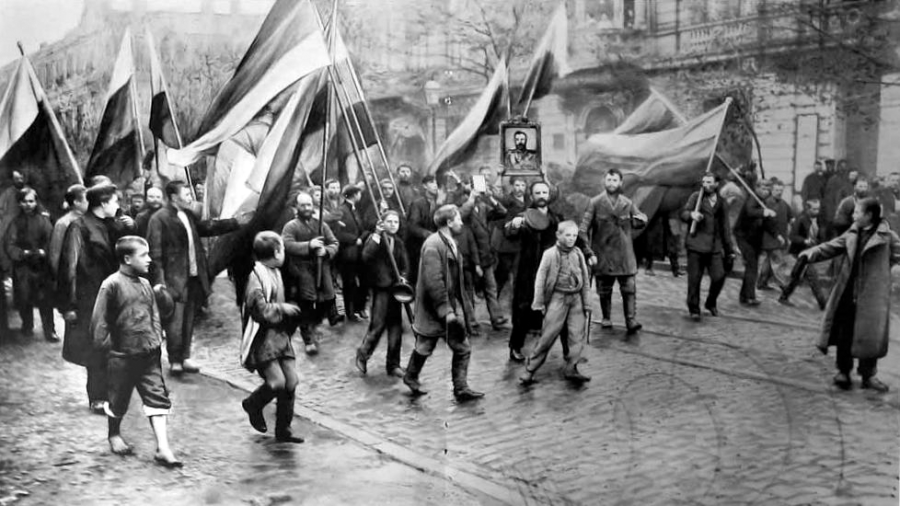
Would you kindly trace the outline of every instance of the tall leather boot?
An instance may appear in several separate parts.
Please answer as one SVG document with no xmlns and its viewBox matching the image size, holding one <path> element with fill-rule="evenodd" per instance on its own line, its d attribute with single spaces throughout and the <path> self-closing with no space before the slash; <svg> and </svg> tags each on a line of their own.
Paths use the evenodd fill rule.
<svg viewBox="0 0 900 506">
<path fill-rule="evenodd" d="M 293 435 L 291 429 L 291 425 L 294 415 L 295 391 L 281 390 L 277 396 L 275 437 L 278 442 L 303 443 L 304 439 L 301 437 Z"/>
<path fill-rule="evenodd" d="M 274 391 L 265 383 L 255 390 L 246 398 L 242 402 L 242 406 L 244 410 L 248 415 L 251 426 L 259 432 L 263 433 L 267 432 L 267 425 L 263 413 L 263 409 L 276 395 Z"/>
<path fill-rule="evenodd" d="M 414 350 L 410 356 L 409 362 L 406 369 L 406 373 L 403 378 L 403 382 L 409 387 L 414 395 L 424 395 L 428 393 L 422 389 L 419 380 L 419 374 L 425 363 L 428 357 L 420 354 Z"/>
<path fill-rule="evenodd" d="M 669 255 L 669 259 L 671 270 L 673 277 L 678 277 L 684 274 L 679 263 L 678 255 Z"/>
<path fill-rule="evenodd" d="M 636 294 L 632 293 L 626 293 L 622 294 L 623 300 L 623 306 L 626 323 L 626 333 L 630 335 L 642 330 L 642 325 L 636 319 Z"/>
<path fill-rule="evenodd" d="M 612 290 L 607 291 L 600 291 L 599 296 L 602 315 L 601 328 L 612 328 L 611 315 L 611 308 Z"/>
<path fill-rule="evenodd" d="M 458 402 L 464 402 L 484 397 L 484 393 L 475 391 L 469 388 L 467 382 L 467 374 L 470 357 L 470 353 L 454 353 L 452 358 L 451 369 L 451 373 L 454 390 L 454 395 Z"/>
</svg>

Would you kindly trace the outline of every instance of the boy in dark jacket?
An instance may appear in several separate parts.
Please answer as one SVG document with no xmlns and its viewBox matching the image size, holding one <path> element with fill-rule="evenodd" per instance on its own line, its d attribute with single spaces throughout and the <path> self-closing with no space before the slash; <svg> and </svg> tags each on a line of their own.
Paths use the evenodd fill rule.
<svg viewBox="0 0 900 506">
<path fill-rule="evenodd" d="M 377 346 L 385 330 L 388 334 L 388 347 L 386 357 L 386 370 L 388 375 L 400 378 L 404 377 L 405 371 L 401 366 L 402 322 L 401 304 L 394 298 L 392 289 L 398 283 L 406 283 L 409 266 L 405 246 L 398 234 L 400 223 L 400 214 L 392 209 L 384 212 L 380 222 L 376 224 L 374 233 L 368 237 L 362 252 L 362 259 L 369 277 L 368 282 L 372 289 L 371 319 L 368 330 L 356 354 L 356 367 L 365 375 L 367 371 L 366 363 Z M 397 267 L 396 273 L 393 264 Z"/>
<path fill-rule="evenodd" d="M 166 424 L 171 404 L 162 374 L 161 361 L 162 328 L 160 310 L 157 304 L 157 296 L 166 301 L 167 310 L 171 311 L 174 307 L 164 288 L 158 285 L 154 290 L 143 276 L 148 274 L 151 261 L 147 241 L 137 236 L 125 236 L 117 241 L 115 249 L 120 265 L 119 271 L 106 278 L 102 284 L 95 303 L 91 321 L 91 334 L 96 348 L 108 353 L 108 402 L 104 405 L 108 420 L 108 440 L 113 453 L 121 455 L 131 454 L 133 450 L 120 435 L 121 420 L 127 412 L 132 392 L 136 387 L 143 403 L 143 411 L 148 418 L 157 440 L 157 451 L 153 460 L 166 467 L 181 467 L 182 463 L 177 460 L 169 446 Z"/>
</svg>

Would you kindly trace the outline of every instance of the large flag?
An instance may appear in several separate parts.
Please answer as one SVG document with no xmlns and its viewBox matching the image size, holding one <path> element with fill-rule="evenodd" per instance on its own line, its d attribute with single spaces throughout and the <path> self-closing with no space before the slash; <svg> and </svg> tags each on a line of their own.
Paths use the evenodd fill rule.
<svg viewBox="0 0 900 506">
<path fill-rule="evenodd" d="M 50 103 L 28 59 L 23 56 L 19 61 L 0 103 L 0 181 L 10 182 L 12 171 L 19 171 L 26 177 L 27 183 L 37 191 L 39 198 L 54 218 L 62 213 L 61 207 L 67 187 L 83 181 L 75 159 L 63 135 Z"/>
<path fill-rule="evenodd" d="M 651 87 L 650 94 L 612 133 L 619 135 L 631 135 L 649 133 L 680 127 L 687 123 L 687 119 L 663 96 Z"/>
<path fill-rule="evenodd" d="M 106 99 L 105 107 L 95 142 L 85 173 L 85 180 L 97 175 L 105 175 L 121 188 L 127 186 L 140 175 L 142 152 L 141 135 L 138 129 L 136 97 L 134 93 L 134 63 L 130 30 L 126 29 L 118 56 L 115 63 Z"/>
<path fill-rule="evenodd" d="M 554 12 L 548 27 L 535 52 L 517 104 L 520 108 L 532 100 L 538 99 L 546 95 L 551 91 L 553 80 L 559 77 L 563 77 L 571 72 L 567 57 L 568 29 L 567 16 L 565 2 L 562 2 Z"/>
<path fill-rule="evenodd" d="M 496 135 L 499 131 L 499 124 L 508 117 L 508 69 L 505 59 L 501 59 L 490 81 L 468 114 L 452 133 L 448 137 L 440 147 L 425 173 L 432 174 L 446 168 L 451 168 L 464 162 L 474 153 L 479 137 L 486 135 Z"/>
<path fill-rule="evenodd" d="M 169 164 L 167 154 L 169 149 L 181 149 L 182 145 L 182 139 L 175 120 L 175 112 L 172 106 L 167 84 L 162 71 L 162 67 L 151 32 L 147 28 L 145 32 L 150 62 L 150 73 L 152 97 L 149 124 L 150 130 L 156 140 L 156 157 L 158 161 L 157 174 L 163 181 L 169 181 L 175 179 L 184 179 L 186 175 L 185 170 Z"/>
<path fill-rule="evenodd" d="M 605 134 L 595 134 L 588 139 L 576 166 L 573 182 L 574 187 L 599 190 L 603 187 L 601 178 L 612 167 L 620 169 L 624 175 L 624 187 L 626 192 L 640 186 L 656 185 L 674 187 L 694 186 L 705 171 L 711 155 L 714 151 L 729 108 L 727 102 L 677 128 L 635 135 Z"/>
<path fill-rule="evenodd" d="M 201 124 L 197 139 L 182 149 L 169 151 L 169 161 L 181 166 L 186 166 L 200 159 L 205 154 L 214 154 L 219 145 L 233 136 L 246 126 L 272 99 L 302 78 L 330 63 L 323 34 L 313 5 L 307 0 L 278 0 L 270 11 L 231 79 L 219 93 L 209 108 Z"/>
</svg>

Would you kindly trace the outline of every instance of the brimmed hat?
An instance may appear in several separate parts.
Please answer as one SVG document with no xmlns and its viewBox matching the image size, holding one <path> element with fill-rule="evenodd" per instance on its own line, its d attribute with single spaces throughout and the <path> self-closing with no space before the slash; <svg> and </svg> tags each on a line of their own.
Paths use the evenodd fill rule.
<svg viewBox="0 0 900 506">
<path fill-rule="evenodd" d="M 357 193 L 361 193 L 362 190 L 356 185 L 348 184 L 343 188 L 341 193 L 343 197 L 348 198 Z"/>
</svg>

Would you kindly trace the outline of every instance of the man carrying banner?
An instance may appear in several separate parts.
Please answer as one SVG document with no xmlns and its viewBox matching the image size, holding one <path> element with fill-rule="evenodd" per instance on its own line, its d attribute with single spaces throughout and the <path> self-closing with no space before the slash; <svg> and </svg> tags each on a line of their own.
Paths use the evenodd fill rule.
<svg viewBox="0 0 900 506">
<path fill-rule="evenodd" d="M 630 199 L 621 194 L 622 174 L 618 169 L 612 168 L 605 174 L 605 191 L 592 200 L 581 222 L 580 230 L 587 261 L 598 281 L 598 291 L 603 319 L 600 325 L 604 328 L 611 328 L 611 303 L 613 285 L 618 281 L 622 297 L 627 333 L 634 334 L 643 327 L 636 319 L 636 289 L 635 276 L 637 272 L 637 264 L 633 249 L 632 238 L 632 228 L 640 228 L 646 225 L 647 217 L 636 208 Z"/>
<path fill-rule="evenodd" d="M 342 216 L 338 227 L 333 231 L 340 245 L 338 252 L 337 264 L 341 277 L 343 299 L 348 320 L 358 322 L 369 317 L 366 310 L 367 290 L 365 284 L 364 269 L 361 262 L 363 246 L 368 235 L 358 208 L 362 195 L 361 189 L 354 185 L 347 185 L 343 190 L 342 194 L 344 202 L 341 208 Z"/>
<path fill-rule="evenodd" d="M 763 234 L 767 231 L 774 236 L 779 236 L 775 222 L 776 212 L 763 206 L 763 202 L 770 196 L 771 185 L 768 180 L 760 179 L 756 184 L 756 198 L 748 198 L 741 210 L 734 228 L 734 236 L 742 256 L 744 267 L 744 272 L 740 294 L 740 304 L 748 306 L 757 306 L 761 303 L 756 297 L 756 286 L 758 277 L 759 261 L 763 240 Z"/>
<path fill-rule="evenodd" d="M 338 242 L 329 226 L 313 216 L 314 210 L 312 197 L 308 193 L 302 192 L 297 195 L 297 217 L 286 224 L 283 229 L 282 236 L 285 245 L 287 272 L 288 298 L 301 307 L 300 330 L 305 346 L 306 353 L 312 355 L 318 352 L 317 344 L 318 336 L 317 326 L 334 305 L 335 298 L 332 269 L 332 262 L 338 252 Z"/>
<path fill-rule="evenodd" d="M 175 301 L 175 309 L 172 318 L 165 324 L 168 356 L 172 373 L 197 373 L 200 369 L 190 361 L 192 339 L 196 309 L 209 296 L 211 289 L 210 273 L 208 269 L 206 252 L 200 238 L 228 233 L 249 222 L 250 216 L 245 213 L 234 219 L 199 221 L 190 210 L 193 203 L 192 189 L 183 181 L 178 180 L 167 183 L 165 191 L 170 203 L 151 216 L 148 225 L 147 238 L 154 267 L 152 271 L 153 285 L 162 285 L 167 288 Z"/>
<path fill-rule="evenodd" d="M 687 236 L 685 242 L 688 259 L 688 281 L 687 304 L 691 318 L 695 321 L 701 321 L 700 293 L 703 271 L 708 271 L 710 278 L 710 284 L 705 306 L 712 316 L 718 316 L 717 299 L 724 285 L 726 274 L 726 265 L 734 263 L 734 252 L 729 229 L 729 219 L 726 201 L 717 191 L 720 181 L 719 176 L 713 173 L 706 173 L 701 180 L 701 190 L 692 194 L 683 208 L 681 215 L 682 220 L 687 223 L 697 222 L 695 233 Z M 703 199 L 697 212 L 697 199 Z"/>
</svg>

